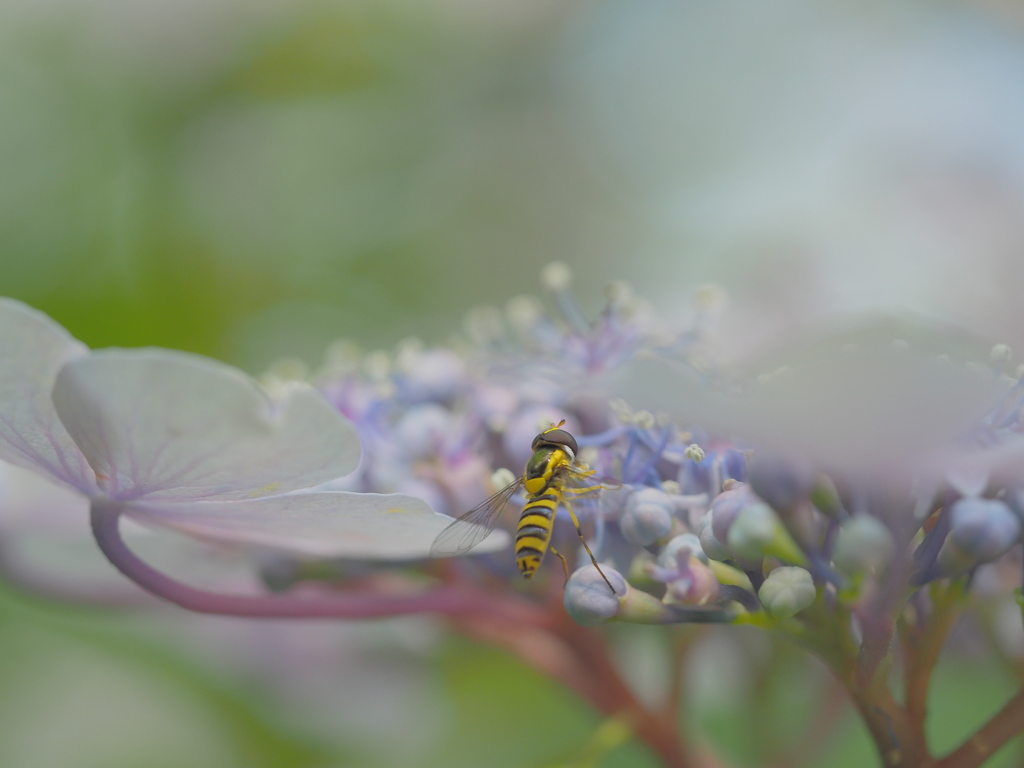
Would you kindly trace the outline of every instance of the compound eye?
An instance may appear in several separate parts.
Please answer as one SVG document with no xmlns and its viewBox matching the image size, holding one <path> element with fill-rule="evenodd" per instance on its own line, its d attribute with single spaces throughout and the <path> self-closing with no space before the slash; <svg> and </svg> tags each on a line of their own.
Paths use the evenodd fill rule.
<svg viewBox="0 0 1024 768">
<path fill-rule="evenodd" d="M 539 435 L 535 441 L 535 448 L 538 441 L 563 447 L 568 449 L 574 458 L 578 453 L 578 446 L 576 440 L 569 432 L 559 429 L 555 429 Z"/>
</svg>

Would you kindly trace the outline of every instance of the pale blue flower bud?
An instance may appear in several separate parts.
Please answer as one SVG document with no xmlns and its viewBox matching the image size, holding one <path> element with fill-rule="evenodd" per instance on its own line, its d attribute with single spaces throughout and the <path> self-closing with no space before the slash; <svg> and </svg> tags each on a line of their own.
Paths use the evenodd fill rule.
<svg viewBox="0 0 1024 768">
<path fill-rule="evenodd" d="M 662 548 L 657 559 L 659 565 L 667 568 L 671 568 L 676 566 L 680 558 L 684 559 L 691 554 L 707 564 L 708 558 L 703 550 L 698 536 L 692 533 L 686 533 L 674 537 Z"/>
<path fill-rule="evenodd" d="M 564 596 L 564 607 L 572 619 L 583 626 L 591 626 L 613 618 L 619 613 L 621 599 L 627 594 L 628 584 L 619 572 L 606 566 L 601 569 L 616 590 L 613 594 L 601 574 L 592 564 L 575 571 L 565 585 Z"/>
<path fill-rule="evenodd" d="M 638 546 L 645 546 L 651 544 L 665 536 L 671 531 L 674 508 L 672 497 L 660 490 L 653 488 L 645 488 L 631 494 L 626 502 L 624 513 L 620 521 L 621 531 L 626 540 Z"/>
<path fill-rule="evenodd" d="M 810 573 L 805 569 L 794 566 L 782 566 L 771 571 L 759 590 L 758 595 L 766 610 L 776 618 L 789 618 L 813 604 L 816 597 L 816 590 Z"/>
<path fill-rule="evenodd" d="M 725 561 L 731 559 L 731 554 L 727 548 L 715 537 L 712 524 L 712 516 L 710 512 L 701 520 L 698 531 L 698 536 L 702 551 L 706 554 L 709 559 L 717 561 Z"/>
<path fill-rule="evenodd" d="M 895 543 L 889 529 L 876 518 L 867 514 L 859 514 L 844 521 L 839 530 L 833 555 L 833 563 L 838 570 L 849 576 L 861 574 L 878 574 L 888 566 L 895 554 Z"/>
<path fill-rule="evenodd" d="M 1005 502 L 996 499 L 962 498 L 955 503 L 950 510 L 950 530 L 938 556 L 938 564 L 945 573 L 959 573 L 979 564 L 991 562 L 1002 556 L 1019 540 L 1021 533 L 1021 522 Z"/>
<path fill-rule="evenodd" d="M 751 494 L 748 486 L 743 485 L 721 493 L 713 500 L 709 514 L 714 536 L 720 542 L 726 542 L 730 528 L 742 509 L 755 500 Z"/>
</svg>

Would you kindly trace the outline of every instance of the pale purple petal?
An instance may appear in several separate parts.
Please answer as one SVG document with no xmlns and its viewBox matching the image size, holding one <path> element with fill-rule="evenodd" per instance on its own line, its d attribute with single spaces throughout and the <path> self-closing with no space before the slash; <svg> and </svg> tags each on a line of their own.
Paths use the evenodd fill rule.
<svg viewBox="0 0 1024 768">
<path fill-rule="evenodd" d="M 256 382 L 238 370 L 206 358 L 162 349 L 116 350 L 100 350 L 70 363 L 59 373 L 52 397 L 61 419 L 95 471 L 101 491 L 115 499 L 246 499 L 278 494 L 322 483 L 355 470 L 359 459 L 359 443 L 354 427 L 315 391 L 297 384 L 282 402 L 274 404 Z"/>
<path fill-rule="evenodd" d="M 0 461 L 0 536 L 12 531 L 20 532 L 30 530 L 62 536 L 80 537 L 91 540 L 89 525 L 89 500 L 80 493 L 36 472 Z"/>
<path fill-rule="evenodd" d="M 203 538 L 253 545 L 318 558 L 344 558 L 398 560 L 426 558 L 437 535 L 452 522 L 452 518 L 435 512 L 420 498 L 395 494 L 373 494 L 338 492 L 313 492 L 242 501 L 222 502 L 198 502 L 190 504 L 135 502 L 126 507 L 126 514 L 142 522 L 165 526 Z M 509 537 L 504 531 L 496 531 L 473 551 L 478 554 L 507 547 Z"/>
<path fill-rule="evenodd" d="M 95 492 L 95 479 L 89 466 L 60 421 L 50 399 L 50 393 L 58 372 L 65 363 L 87 353 L 86 347 L 69 335 L 65 329 L 44 314 L 12 299 L 0 298 L 0 459 L 40 472 L 65 484 L 89 493 Z"/>
</svg>

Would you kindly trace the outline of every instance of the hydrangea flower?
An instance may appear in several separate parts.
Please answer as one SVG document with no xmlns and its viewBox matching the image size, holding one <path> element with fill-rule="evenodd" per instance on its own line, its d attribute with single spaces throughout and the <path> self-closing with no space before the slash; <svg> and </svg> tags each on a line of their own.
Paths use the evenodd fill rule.
<svg viewBox="0 0 1024 768">
<path fill-rule="evenodd" d="M 589 321 L 574 300 L 568 268 L 556 264 L 542 276 L 554 312 L 531 298 L 516 299 L 505 309 L 473 312 L 455 358 L 407 341 L 393 356 L 353 356 L 344 369 L 325 369 L 312 379 L 340 408 L 378 437 L 352 487 L 379 492 L 412 483 L 451 514 L 463 512 L 497 489 L 486 480 L 498 467 L 520 473 L 533 434 L 562 418 L 581 446 L 581 458 L 612 484 L 591 503 L 574 505 L 601 568 L 616 586 L 614 594 L 582 552 L 562 595 L 566 612 L 580 624 L 747 622 L 787 634 L 825 659 L 859 703 L 884 755 L 904 751 L 911 763 L 926 752 L 901 705 L 883 695 L 877 681 L 900 619 L 907 635 L 941 633 L 946 609 L 938 596 L 963 594 L 962 580 L 1016 546 L 1021 535 L 1024 378 L 1006 374 L 1009 351 L 998 345 L 989 361 L 974 339 L 927 326 L 887 322 L 799 342 L 749 364 L 746 376 L 716 364 L 708 344 L 708 324 L 699 307 L 689 328 L 672 334 L 629 292 L 617 286 L 596 321 Z M 514 584 L 517 576 L 510 554 L 487 557 L 486 567 Z M 563 553 L 578 545 L 567 520 L 555 526 L 554 543 Z M 431 375 L 418 385 L 416 358 Z M 457 566 L 468 579 L 478 561 Z M 928 595 L 919 588 L 937 582 Z"/>
<path fill-rule="evenodd" d="M 288 559 L 330 554 L 317 528 L 330 504 L 356 493 L 369 517 L 344 533 L 357 556 L 421 557 L 432 539 L 419 517 L 394 516 L 365 502 L 397 493 L 428 500 L 434 508 L 455 515 L 474 507 L 522 471 L 534 434 L 563 419 L 603 490 L 577 498 L 574 506 L 601 571 L 593 567 L 568 519 L 556 519 L 552 544 L 576 562 L 559 601 L 575 625 L 551 614 L 556 601 L 539 597 L 562 588 L 558 567 L 547 568 L 524 590 L 511 552 L 486 553 L 508 539 L 494 535 L 479 557 L 448 563 L 413 562 L 404 575 L 441 586 L 433 598 L 371 595 L 354 610 L 293 608 L 298 602 L 259 603 L 251 615 L 381 615 L 432 610 L 455 618 L 458 629 L 511 650 L 569 686 L 604 712 L 637 711 L 636 732 L 671 765 L 681 763 L 674 716 L 663 717 L 634 699 L 590 631 L 605 623 L 748 623 L 786 635 L 824 660 L 854 699 L 887 765 L 914 766 L 931 759 L 922 724 L 928 679 L 937 651 L 908 666 L 905 699 L 892 696 L 885 675 L 897 634 L 909 650 L 940 647 L 975 573 L 1003 565 L 1024 531 L 1024 417 L 1024 371 L 1005 372 L 1011 352 L 998 344 L 987 361 L 973 340 L 933 329 L 888 323 L 804 341 L 753 362 L 745 376 L 713 361 L 707 311 L 699 301 L 685 330 L 671 333 L 627 288 L 616 286 L 594 322 L 576 304 L 567 267 L 553 264 L 542 276 L 553 312 L 531 297 L 471 313 L 464 336 L 448 349 L 406 339 L 391 353 L 364 353 L 344 341 L 333 347 L 323 368 L 308 379 L 326 397 L 314 406 L 300 370 L 278 365 L 265 381 L 269 391 L 282 393 L 276 413 L 297 457 L 310 447 L 288 431 L 288 413 L 308 408 L 321 429 L 344 415 L 362 436 L 364 451 L 358 469 L 311 492 L 298 489 L 329 478 L 288 455 L 285 486 L 255 458 L 227 464 L 222 476 L 193 478 L 194 465 L 167 451 L 113 451 L 165 422 L 143 406 L 142 390 L 173 404 L 172 388 L 139 374 L 156 364 L 142 352 L 60 353 L 52 375 L 52 409 L 11 423 L 45 424 L 39 449 L 13 431 L 21 458 L 92 498 L 95 537 L 114 562 L 125 559 L 123 544 L 113 533 L 120 513 L 198 535 L 292 551 L 280 561 L 284 589 L 307 577 Z M 1024 692 L 979 733 L 986 749 L 950 766 L 976 765 L 1002 742 L 1007 721 L 1024 728 Z M 200 596 L 189 607 L 231 614 L 234 604 Z M 128 573 L 159 593 L 161 582 L 149 572 Z M 357 533 L 384 531 L 379 551 Z M 222 408 L 200 409 L 203 422 L 214 423 Z M 1000 576 L 1003 598 L 1012 600 L 1013 586 Z M 319 433 L 318 457 L 334 438 Z M 151 472 L 171 459 L 175 472 Z M 344 582 L 341 571 L 324 580 Z"/>
<path fill-rule="evenodd" d="M 0 311 L 0 459 L 34 471 L 90 500 L 94 532 L 105 553 L 123 570 L 132 570 L 116 526 L 121 515 L 149 526 L 169 528 L 203 538 L 282 551 L 304 557 L 404 560 L 425 557 L 435 536 L 450 520 L 416 497 L 396 494 L 369 494 L 309 489 L 356 470 L 361 452 L 355 428 L 313 389 L 296 383 L 274 402 L 256 382 L 229 366 L 192 355 L 159 349 L 89 351 L 49 318 L 13 300 L 2 299 Z M 499 535 L 485 547 L 504 546 Z"/>
</svg>

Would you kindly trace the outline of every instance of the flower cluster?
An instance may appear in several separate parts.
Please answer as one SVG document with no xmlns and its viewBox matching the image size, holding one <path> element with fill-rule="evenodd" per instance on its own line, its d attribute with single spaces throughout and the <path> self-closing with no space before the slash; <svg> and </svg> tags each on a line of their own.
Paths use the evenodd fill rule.
<svg viewBox="0 0 1024 768">
<path fill-rule="evenodd" d="M 321 484 L 352 472 L 358 465 L 361 447 L 355 428 L 312 388 L 294 382 L 271 397 L 258 383 L 233 368 L 196 356 L 160 349 L 90 351 L 49 318 L 17 302 L 3 298 L 0 311 L 0 460 L 40 475 L 59 490 L 49 493 L 50 502 L 78 515 L 90 508 L 93 532 L 105 555 L 126 575 L 166 598 L 171 584 L 138 563 L 120 540 L 119 522 L 122 517 L 151 528 L 176 530 L 204 540 L 302 558 L 412 559 L 426 555 L 431 541 L 448 522 L 418 497 L 315 489 Z M 3 530 L 6 550 L 31 521 L 13 508 L 19 475 L 5 471 Z M 69 519 L 56 509 L 46 509 L 51 519 Z M 484 548 L 503 544 L 499 536 Z"/>
<path fill-rule="evenodd" d="M 405 341 L 393 355 L 357 355 L 348 346 L 311 380 L 369 436 L 361 471 L 348 480 L 357 490 L 414 492 L 451 515 L 468 509 L 505 483 L 488 480 L 500 468 L 506 479 L 522 472 L 534 434 L 564 419 L 604 490 L 573 501 L 600 570 L 585 556 L 568 519 L 556 524 L 552 545 L 579 553 L 562 597 L 566 611 L 581 626 L 611 621 L 664 624 L 749 623 L 782 633 L 825 660 L 857 705 L 887 765 L 919 766 L 931 759 L 922 728 L 930 671 L 973 581 L 985 584 L 987 599 L 1015 612 L 1019 645 L 1020 544 L 1024 522 L 1024 369 L 1009 373 L 1010 350 L 943 329 L 890 320 L 802 339 L 740 369 L 713 363 L 709 313 L 700 302 L 691 327 L 671 334 L 624 287 L 616 286 L 596 320 L 589 323 L 573 297 L 567 268 L 555 264 L 543 274 L 550 310 L 534 298 L 515 298 L 503 313 L 481 309 L 470 316 L 464 337 L 446 349 Z M 979 732 L 984 751 L 972 739 L 942 765 L 977 765 L 1024 721 L 1024 693 Z M 905 648 L 906 690 L 899 701 L 885 682 L 894 646 Z M 481 558 L 510 585 L 518 579 L 510 552 Z M 481 561 L 470 557 L 455 570 L 464 574 Z M 557 585 L 556 568 L 549 565 L 546 580 Z"/>
<path fill-rule="evenodd" d="M 342 482 L 351 491 L 414 494 L 450 516 L 461 514 L 501 488 L 491 479 L 520 475 L 536 433 L 562 420 L 580 445 L 580 460 L 594 470 L 605 490 L 573 503 L 603 571 L 624 587 L 613 594 L 578 546 L 577 569 L 565 588 L 565 608 L 581 624 L 611 619 L 660 623 L 786 620 L 824 601 L 856 612 L 895 577 L 913 586 L 967 573 L 1004 555 L 1021 539 L 1021 493 L 987 479 L 1006 475 L 1015 455 L 1024 386 L 1005 372 L 1009 349 L 997 344 L 986 369 L 958 338 L 958 359 L 941 350 L 951 337 L 904 340 L 888 329 L 842 334 L 813 344 L 817 357 L 801 369 L 807 348 L 788 349 L 745 377 L 727 377 L 712 366 L 706 345 L 711 314 L 707 298 L 698 297 L 693 320 L 685 331 L 672 333 L 624 285 L 613 286 L 596 320 L 588 321 L 573 295 L 568 268 L 556 262 L 541 275 L 551 307 L 532 297 L 513 298 L 504 311 L 481 309 L 469 314 L 464 335 L 449 347 L 428 348 L 416 339 L 404 340 L 393 353 L 362 354 L 349 342 L 334 345 L 323 368 L 308 378 L 358 428 L 366 448 L 359 470 Z M 935 404 L 908 414 L 908 395 L 928 386 Z M 572 548 L 576 535 L 566 516 L 556 525 L 555 544 Z M 489 557 L 488 567 L 514 577 L 513 557 L 507 552 Z M 883 486 L 905 498 L 880 505 L 869 491 Z M 282 364 L 265 377 L 271 388 L 287 382 Z M 833 416 L 844 409 L 856 415 L 837 425 Z M 842 399 L 860 396 L 861 404 L 852 408 Z M 985 478 L 968 489 L 964 477 Z"/>
<path fill-rule="evenodd" d="M 887 322 L 803 340 L 738 370 L 714 363 L 709 338 L 714 301 L 709 293 L 697 297 L 687 328 L 673 333 L 623 285 L 612 286 L 597 319 L 590 321 L 573 296 L 569 268 L 553 263 L 542 273 L 548 303 L 527 296 L 470 314 L 463 335 L 444 348 L 406 339 L 392 352 L 363 353 L 349 342 L 334 344 L 319 372 L 281 362 L 258 385 L 231 368 L 160 349 L 87 351 L 47 318 L 9 300 L 0 309 L 0 458 L 42 474 L 89 501 L 94 537 L 109 560 L 141 586 L 192 610 L 253 616 L 366 617 L 425 612 L 447 615 L 467 634 L 511 647 L 612 714 L 625 706 L 589 683 L 589 675 L 608 675 L 619 699 L 630 696 L 599 655 L 569 668 L 537 656 L 530 632 L 551 634 L 544 642 L 592 649 L 585 628 L 611 621 L 657 624 L 748 623 L 784 634 L 822 658 L 854 699 L 888 765 L 925 765 L 931 759 L 922 726 L 930 669 L 974 580 L 1007 606 L 1020 579 L 1020 545 L 1024 529 L 1024 369 L 1008 373 L 1012 352 L 942 330 Z M 525 593 L 504 532 L 491 535 L 469 557 L 442 566 L 430 558 L 431 544 L 445 527 L 523 474 L 536 434 L 562 422 L 579 447 L 571 458 L 590 489 L 569 497 L 581 527 L 562 509 L 554 522 L 552 549 L 577 553 L 561 599 L 575 629 L 560 626 L 535 595 L 562 589 L 553 563 Z M 181 587 L 137 559 L 119 537 L 119 517 L 277 554 L 264 562 L 264 583 L 281 594 L 243 600 Z M 977 764 L 1024 721 L 1023 693 L 980 735 L 989 746 L 943 763 L 951 768 Z M 639 722 L 638 733 L 670 761 L 677 748 L 672 721 Z M 893 697 L 885 678 L 897 636 L 908 654 L 904 699 Z M 336 566 L 339 560 L 401 563 L 388 572 Z M 313 600 L 299 596 L 307 580 L 328 588 Z"/>
</svg>

